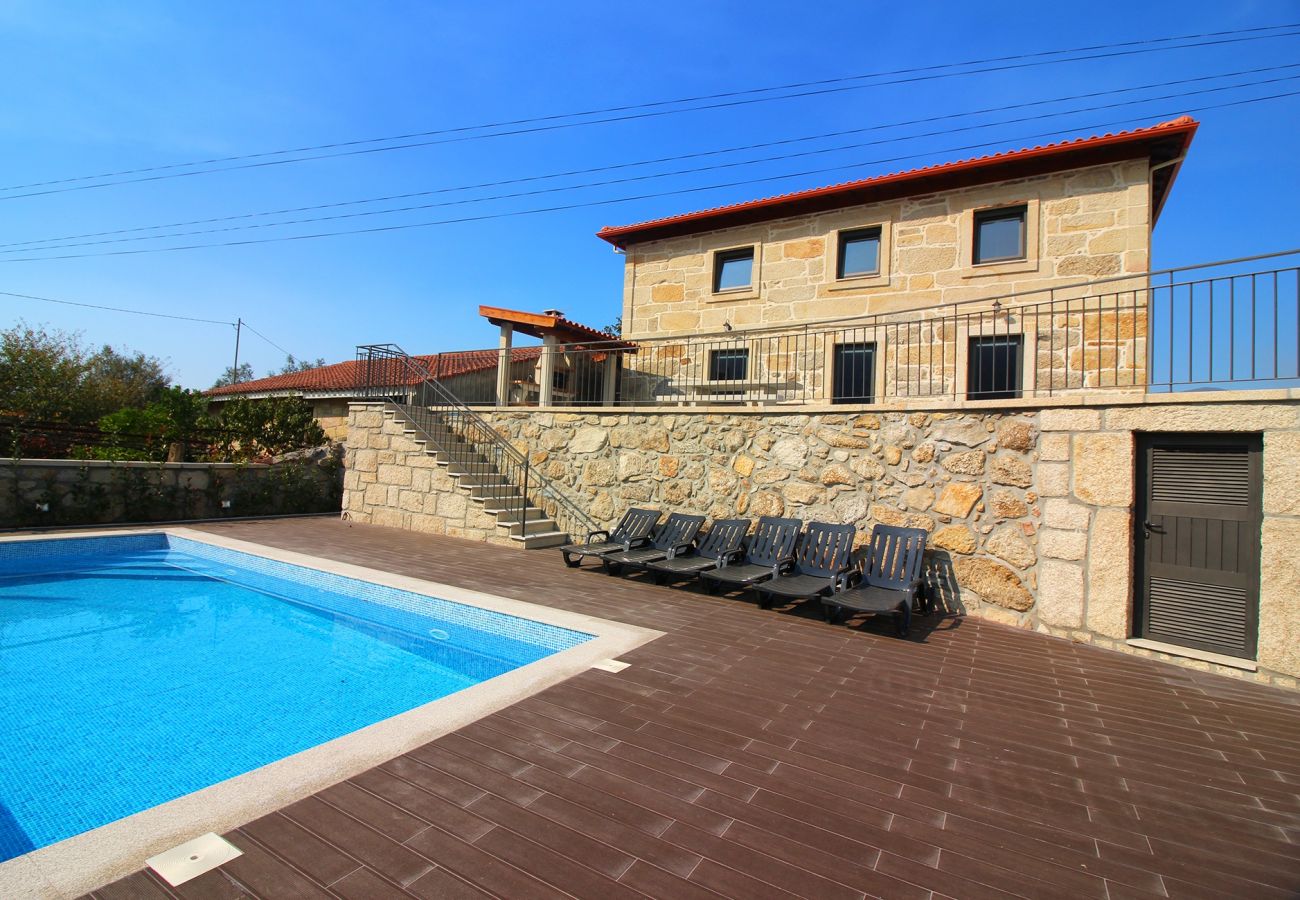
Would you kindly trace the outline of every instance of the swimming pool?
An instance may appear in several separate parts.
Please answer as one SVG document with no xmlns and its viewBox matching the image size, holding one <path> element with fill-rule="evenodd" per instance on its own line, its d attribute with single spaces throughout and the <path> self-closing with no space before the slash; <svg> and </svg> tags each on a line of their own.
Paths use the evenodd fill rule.
<svg viewBox="0 0 1300 900">
<path fill-rule="evenodd" d="M 0 543 L 0 862 L 224 781 L 591 641 L 593 634 L 168 534 L 147 534 Z"/>
</svg>

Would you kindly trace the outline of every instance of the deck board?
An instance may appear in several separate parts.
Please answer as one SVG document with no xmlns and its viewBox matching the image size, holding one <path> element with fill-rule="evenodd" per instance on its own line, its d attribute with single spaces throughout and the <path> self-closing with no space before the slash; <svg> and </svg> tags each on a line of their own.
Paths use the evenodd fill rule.
<svg viewBox="0 0 1300 900">
<path fill-rule="evenodd" d="M 142 872 L 95 892 L 94 897 L 594 897 L 1008 897 L 1115 898 L 1296 896 L 1300 888 L 1300 695 L 971 619 L 920 620 L 909 640 L 894 638 L 889 623 L 834 628 L 796 610 L 764 612 L 751 602 L 564 567 L 558 556 L 318 518 L 199 526 L 216 534 L 666 631 L 666 635 L 621 657 L 633 666 L 620 674 L 591 670 L 227 835 L 247 855 L 177 890 Z"/>
</svg>

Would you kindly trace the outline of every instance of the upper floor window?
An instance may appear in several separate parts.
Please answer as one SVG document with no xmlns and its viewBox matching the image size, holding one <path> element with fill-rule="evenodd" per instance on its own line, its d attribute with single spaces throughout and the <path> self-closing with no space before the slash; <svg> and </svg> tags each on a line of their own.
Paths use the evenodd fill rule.
<svg viewBox="0 0 1300 900">
<path fill-rule="evenodd" d="M 1018 334 L 970 338 L 968 357 L 967 386 L 967 398 L 975 400 L 1013 399 L 1021 397 L 1021 386 L 1023 351 L 1023 336 Z"/>
<path fill-rule="evenodd" d="M 1026 233 L 1027 205 L 975 211 L 974 218 L 973 263 L 978 264 L 1022 259 L 1026 258 Z"/>
<path fill-rule="evenodd" d="M 836 270 L 836 278 L 841 279 L 880 274 L 881 227 L 873 227 L 849 231 L 841 231 L 839 235 Z"/>
<path fill-rule="evenodd" d="M 709 380 L 714 381 L 742 381 L 746 379 L 749 353 L 747 348 L 714 350 L 710 352 L 709 363 Z"/>
<path fill-rule="evenodd" d="M 718 251 L 714 257 L 713 288 L 714 293 L 751 288 L 753 283 L 754 247 L 747 247 L 733 250 Z"/>
</svg>

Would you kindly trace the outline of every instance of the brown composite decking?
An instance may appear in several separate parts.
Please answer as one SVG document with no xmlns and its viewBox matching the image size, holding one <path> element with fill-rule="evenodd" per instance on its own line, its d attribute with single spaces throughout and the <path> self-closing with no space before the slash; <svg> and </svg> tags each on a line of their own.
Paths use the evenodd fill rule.
<svg viewBox="0 0 1300 900">
<path fill-rule="evenodd" d="M 892 637 L 888 621 L 849 630 L 789 612 L 761 612 L 752 603 L 564 568 L 555 551 L 527 552 L 322 519 L 205 526 L 223 535 L 619 620 L 668 633 L 622 658 L 633 665 L 619 675 L 593 670 L 226 835 L 245 855 L 175 890 L 144 871 L 93 893 L 98 898 L 403 897 L 814 897 L 1289 898 L 1300 892 L 1300 696 L 970 619 L 920 620 L 909 641 Z"/>
</svg>

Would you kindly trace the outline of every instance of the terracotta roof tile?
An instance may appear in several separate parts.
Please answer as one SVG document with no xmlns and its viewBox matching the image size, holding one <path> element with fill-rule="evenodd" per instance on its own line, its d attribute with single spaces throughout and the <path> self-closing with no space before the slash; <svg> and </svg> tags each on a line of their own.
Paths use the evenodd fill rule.
<svg viewBox="0 0 1300 900">
<path fill-rule="evenodd" d="M 935 180 L 941 176 L 967 173 L 976 176 L 982 171 L 987 177 L 970 178 L 972 183 L 990 182 L 1016 176 L 1005 174 L 1008 165 L 1056 156 L 1064 161 L 1080 151 L 1127 145 L 1138 147 L 1154 138 L 1181 136 L 1183 152 L 1199 124 L 1191 117 L 1183 116 L 1148 127 L 1085 137 L 1001 152 L 798 191 L 620 226 L 608 226 L 597 232 L 597 236 L 617 246 L 637 241 L 704 231 L 732 224 L 728 219 L 749 213 L 743 220 L 749 222 L 800 214 L 802 205 L 818 200 L 817 208 L 827 209 L 870 202 L 872 198 L 862 196 L 874 188 L 908 186 L 903 195 L 925 193 L 937 187 Z"/>
<path fill-rule="evenodd" d="M 357 386 L 362 371 L 357 360 L 347 361 L 292 373 L 271 376 L 208 390 L 205 394 L 213 397 L 236 396 L 254 393 L 271 393 L 332 392 L 347 391 Z M 470 350 L 412 357 L 440 377 L 452 377 L 495 368 L 499 362 L 496 350 Z M 540 358 L 540 347 L 522 347 L 513 349 L 512 357 L 516 362 Z M 402 379 L 397 386 L 417 384 L 421 380 L 413 374 Z"/>
</svg>

